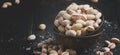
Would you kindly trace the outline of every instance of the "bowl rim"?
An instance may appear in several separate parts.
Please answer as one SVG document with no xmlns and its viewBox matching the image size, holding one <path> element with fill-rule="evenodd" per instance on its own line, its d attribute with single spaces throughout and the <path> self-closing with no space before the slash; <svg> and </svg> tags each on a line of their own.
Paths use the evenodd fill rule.
<svg viewBox="0 0 120 55">
<path fill-rule="evenodd" d="M 53 33 L 58 35 L 61 35 L 62 37 L 71 37 L 71 38 L 89 38 L 89 37 L 94 37 L 103 33 L 104 29 L 99 31 L 100 28 L 103 28 L 102 26 L 104 26 L 104 16 L 101 17 L 102 20 L 102 22 L 100 23 L 100 27 L 97 28 L 95 31 L 92 32 L 92 33 L 86 35 L 83 35 L 83 36 L 75 36 L 75 37 L 72 36 L 66 36 L 64 33 L 61 33 L 60 31 L 59 32 L 56 26 L 54 26 L 54 32 Z M 99 31 L 98 33 L 95 33 L 96 31 Z M 93 33 L 95 33 L 94 35 Z"/>
</svg>

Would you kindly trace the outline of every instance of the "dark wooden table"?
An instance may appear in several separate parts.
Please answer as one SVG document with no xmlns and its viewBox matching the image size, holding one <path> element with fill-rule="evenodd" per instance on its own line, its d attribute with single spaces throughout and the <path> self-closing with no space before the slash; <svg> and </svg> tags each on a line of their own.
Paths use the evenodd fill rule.
<svg viewBox="0 0 120 55">
<path fill-rule="evenodd" d="M 120 21 L 119 23 L 120 19 L 119 13 L 120 15 L 120 9 L 119 4 L 120 6 L 120 1 L 118 0 L 100 0 L 100 2 L 96 3 L 89 2 L 91 1 L 89 0 L 56 0 L 21 0 L 21 3 L 18 5 L 13 2 L 13 0 L 12 0 L 13 6 L 10 7 L 6 9 L 0 8 L 0 55 L 32 55 L 32 52 L 35 48 L 36 43 L 37 45 L 38 40 L 32 41 L 30 42 L 26 40 L 27 36 L 31 34 L 31 30 L 35 35 L 41 35 L 37 33 L 41 32 L 38 29 L 38 25 L 41 23 L 45 23 L 47 25 L 47 29 L 46 29 L 45 33 L 49 34 L 52 33 L 53 22 L 55 17 L 59 11 L 64 9 L 70 4 L 73 2 L 76 2 L 78 4 L 87 4 L 85 3 L 92 5 L 90 6 L 94 6 L 100 10 L 103 14 L 105 18 L 105 24 L 104 28 L 105 30 L 104 37 L 94 46 L 90 48 L 89 48 L 88 52 L 84 54 L 79 54 L 82 55 L 95 55 L 94 49 L 98 46 L 103 43 L 105 39 L 109 40 L 110 38 L 115 37 L 120 38 Z M 120 45 L 118 46 L 117 46 L 113 52 L 114 52 L 114 55 L 119 55 L 120 49 Z M 4 0 L 0 1 L 0 6 L 2 6 L 2 3 L 6 1 Z M 32 25 L 33 23 L 33 27 L 31 27 Z"/>
</svg>

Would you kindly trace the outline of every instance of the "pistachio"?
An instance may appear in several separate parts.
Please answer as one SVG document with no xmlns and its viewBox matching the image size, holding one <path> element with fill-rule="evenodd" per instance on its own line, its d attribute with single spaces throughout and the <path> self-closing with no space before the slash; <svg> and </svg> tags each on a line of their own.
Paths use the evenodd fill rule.
<svg viewBox="0 0 120 55">
<path fill-rule="evenodd" d="M 67 10 L 72 9 L 73 10 L 77 10 L 78 6 L 76 3 L 73 3 L 69 5 L 66 9 Z"/>
<path fill-rule="evenodd" d="M 69 30 L 73 27 L 72 26 L 71 27 L 68 23 L 65 27 L 65 30 Z"/>
<path fill-rule="evenodd" d="M 102 15 L 103 14 L 99 12 L 96 14 L 96 18 L 99 19 Z"/>
<path fill-rule="evenodd" d="M 77 12 L 73 11 L 75 10 L 70 9 L 66 11 L 68 12 L 67 13 L 71 15 Z"/>
<path fill-rule="evenodd" d="M 120 43 L 120 40 L 117 38 L 111 38 L 111 41 L 115 43 Z"/>
<path fill-rule="evenodd" d="M 77 53 L 75 50 L 71 49 L 67 49 L 66 52 L 69 52 L 69 55 L 76 55 Z"/>
<path fill-rule="evenodd" d="M 52 49 L 49 53 L 49 55 L 58 55 L 57 51 L 53 50 Z"/>
<path fill-rule="evenodd" d="M 61 48 L 58 50 L 58 55 L 62 55 L 63 51 Z"/>
<path fill-rule="evenodd" d="M 70 55 L 69 52 L 64 52 L 60 55 Z"/>
<path fill-rule="evenodd" d="M 107 46 L 111 49 L 113 49 L 117 46 L 116 45 L 115 43 L 111 43 Z"/>
<path fill-rule="evenodd" d="M 97 18 L 96 23 L 100 24 L 102 21 L 101 19 L 98 19 Z"/>
<path fill-rule="evenodd" d="M 71 21 L 69 20 L 64 20 L 60 23 L 64 26 L 72 24 L 71 23 Z"/>
<path fill-rule="evenodd" d="M 15 3 L 18 4 L 20 3 L 20 0 L 15 0 Z"/>
<path fill-rule="evenodd" d="M 39 29 L 44 30 L 46 29 L 46 25 L 44 24 L 40 24 L 39 27 Z"/>
<path fill-rule="evenodd" d="M 66 13 L 63 15 L 63 17 L 64 19 L 69 20 L 71 19 L 71 15 L 70 15 Z"/>
<path fill-rule="evenodd" d="M 113 52 L 109 51 L 110 52 L 104 52 L 104 55 L 113 55 Z"/>
<path fill-rule="evenodd" d="M 37 46 L 38 48 L 42 48 L 43 42 L 42 44 L 41 42 L 37 44 Z"/>
<path fill-rule="evenodd" d="M 87 14 L 87 19 L 90 20 L 95 19 L 95 15 L 91 14 Z"/>
<path fill-rule="evenodd" d="M 76 36 L 76 32 L 73 30 L 67 30 L 65 33 L 66 36 L 71 36 L 75 37 Z"/>
<path fill-rule="evenodd" d="M 46 53 L 42 53 L 39 55 L 48 55 Z"/>
<path fill-rule="evenodd" d="M 72 25 L 72 30 L 80 30 L 83 26 L 81 23 L 77 23 Z"/>
<path fill-rule="evenodd" d="M 87 26 L 87 31 L 90 31 L 91 32 L 95 30 L 96 29 L 92 26 Z"/>
<path fill-rule="evenodd" d="M 47 53 L 47 49 L 46 48 L 42 48 L 42 53 Z"/>
<path fill-rule="evenodd" d="M 54 23 L 55 26 L 58 27 L 60 25 L 58 20 L 55 20 Z"/>
<path fill-rule="evenodd" d="M 71 19 L 72 21 L 81 20 L 85 20 L 86 18 L 84 16 L 80 15 L 72 15 Z"/>
<path fill-rule="evenodd" d="M 96 3 L 100 1 L 98 0 L 91 0 L 91 2 L 92 2 Z"/>
<path fill-rule="evenodd" d="M 29 35 L 27 39 L 28 40 L 35 40 L 36 38 L 37 37 L 33 34 L 31 35 Z"/>
<path fill-rule="evenodd" d="M 86 22 L 82 20 L 76 20 L 76 23 L 81 23 L 82 25 L 86 25 Z"/>
<path fill-rule="evenodd" d="M 60 25 L 59 27 L 58 25 L 58 30 L 61 32 L 65 32 L 65 30 L 64 26 Z"/>
<path fill-rule="evenodd" d="M 86 10 L 88 10 L 90 7 L 90 5 L 86 4 L 82 6 L 84 7 L 83 8 Z"/>
<path fill-rule="evenodd" d="M 2 6 L 2 8 L 9 8 L 7 7 L 12 6 L 12 3 L 10 2 L 4 2 Z"/>
<path fill-rule="evenodd" d="M 95 28 L 98 28 L 99 26 L 99 24 L 97 23 L 95 23 L 93 24 Z"/>
<path fill-rule="evenodd" d="M 106 47 L 102 48 L 106 51 L 104 52 L 109 52 L 110 50 L 110 48 Z"/>
<path fill-rule="evenodd" d="M 63 10 L 59 12 L 57 16 L 60 17 L 64 15 L 66 13 L 68 13 L 64 10 Z"/>
<path fill-rule="evenodd" d="M 94 20 L 87 20 L 86 23 L 87 26 L 93 26 L 95 22 Z"/>
<path fill-rule="evenodd" d="M 77 34 L 76 35 L 80 37 L 82 33 L 82 31 L 81 30 L 77 30 L 76 32 Z"/>
</svg>

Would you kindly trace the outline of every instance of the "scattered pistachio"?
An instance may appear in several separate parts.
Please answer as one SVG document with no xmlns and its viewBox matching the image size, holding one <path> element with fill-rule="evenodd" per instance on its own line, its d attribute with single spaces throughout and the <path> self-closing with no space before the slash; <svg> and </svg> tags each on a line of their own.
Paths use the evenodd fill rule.
<svg viewBox="0 0 120 55">
<path fill-rule="evenodd" d="M 7 7 L 12 6 L 12 3 L 10 2 L 4 2 L 2 6 L 2 8 L 9 8 Z"/>
<path fill-rule="evenodd" d="M 35 40 L 36 38 L 37 37 L 33 34 L 31 35 L 29 35 L 27 39 L 28 40 Z"/>
<path fill-rule="evenodd" d="M 64 52 L 60 55 L 70 55 L 69 52 Z"/>
<path fill-rule="evenodd" d="M 58 55 L 57 51 L 53 50 L 52 49 L 49 53 L 49 55 Z"/>
<path fill-rule="evenodd" d="M 120 40 L 117 38 L 111 38 L 111 41 L 115 43 L 120 43 Z"/>
<path fill-rule="evenodd" d="M 39 27 L 39 29 L 44 30 L 46 29 L 46 25 L 44 24 L 40 24 Z"/>
<path fill-rule="evenodd" d="M 71 49 L 67 49 L 66 52 L 69 52 L 69 55 L 76 55 L 77 53 L 75 50 Z"/>
</svg>

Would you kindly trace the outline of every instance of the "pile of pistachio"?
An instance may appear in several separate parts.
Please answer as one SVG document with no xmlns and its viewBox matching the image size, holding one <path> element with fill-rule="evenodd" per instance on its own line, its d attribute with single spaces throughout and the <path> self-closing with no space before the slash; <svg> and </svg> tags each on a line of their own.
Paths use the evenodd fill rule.
<svg viewBox="0 0 120 55">
<path fill-rule="evenodd" d="M 115 49 L 116 45 L 119 44 L 120 44 L 120 39 L 116 38 L 111 38 L 111 41 L 105 40 L 105 42 L 103 46 L 102 45 L 98 51 L 97 49 L 96 55 L 113 55 L 113 54 L 112 50 Z"/>
<path fill-rule="evenodd" d="M 66 36 L 71 36 L 76 37 L 76 36 L 80 37 L 82 35 L 86 34 L 86 32 L 92 32 L 96 30 L 96 27 L 97 29 L 102 21 L 101 19 L 102 13 L 100 12 L 96 9 L 95 9 L 89 5 L 88 4 L 80 5 L 75 4 L 77 3 L 73 3 L 67 7 L 66 10 L 61 10 L 58 14 L 55 19 L 54 24 L 58 29 L 60 32 L 65 33 Z"/>
</svg>

